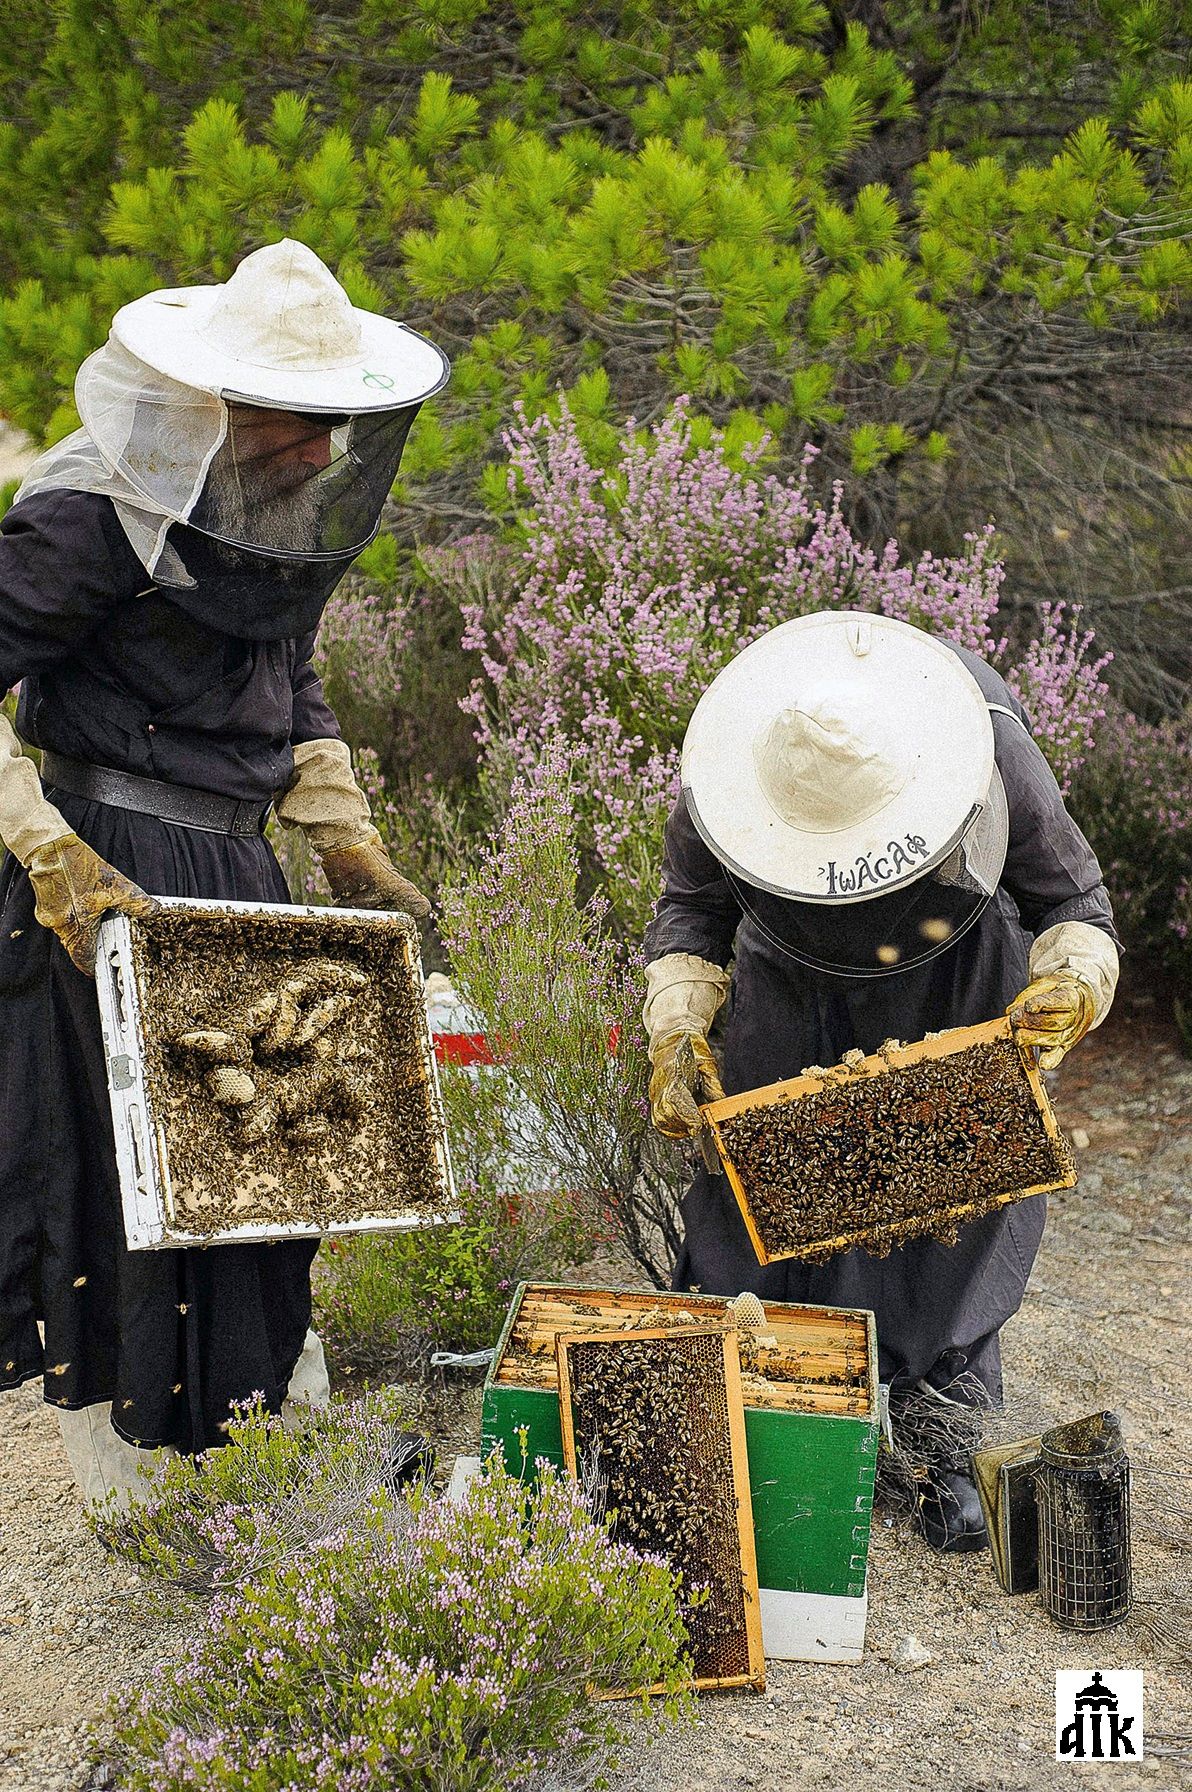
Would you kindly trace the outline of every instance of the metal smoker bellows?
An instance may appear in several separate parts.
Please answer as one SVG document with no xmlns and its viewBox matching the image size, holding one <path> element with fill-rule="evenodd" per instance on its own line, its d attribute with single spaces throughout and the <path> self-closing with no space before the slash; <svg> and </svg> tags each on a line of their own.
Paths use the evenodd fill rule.
<svg viewBox="0 0 1192 1792">
<path fill-rule="evenodd" d="M 1060 1625 L 1077 1630 L 1093 1630 L 1117 1624 L 1127 1616 L 1131 1602 L 1129 1467 L 1116 1414 L 1107 1411 L 1048 1431 L 1042 1435 L 1036 1483 L 1038 1518 L 1040 1591 L 1047 1610 Z"/>
</svg>

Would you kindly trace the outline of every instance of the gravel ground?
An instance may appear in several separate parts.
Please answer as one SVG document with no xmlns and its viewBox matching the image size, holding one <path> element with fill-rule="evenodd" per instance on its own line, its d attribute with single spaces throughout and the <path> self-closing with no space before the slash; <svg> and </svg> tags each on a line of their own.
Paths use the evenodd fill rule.
<svg viewBox="0 0 1192 1792">
<path fill-rule="evenodd" d="M 1192 1788 L 1192 1706 L 1187 1673 L 1162 1654 L 1147 1653 L 1134 1624 L 1085 1639 L 1052 1628 L 1033 1595 L 1009 1599 L 997 1590 L 986 1555 L 940 1559 L 890 1525 L 877 1523 L 871 1553 L 869 1637 L 865 1661 L 856 1667 L 774 1664 L 766 1693 L 704 1700 L 698 1724 L 636 1754 L 624 1792 L 731 1792 L 742 1786 L 837 1791 L 875 1777 L 895 1792 L 1047 1792 L 1079 1784 L 1088 1792 Z M 1163 1472 L 1139 1478 L 1151 1504 L 1187 1500 L 1189 1446 L 1188 1191 L 1192 1183 L 1192 1070 L 1148 997 L 1122 998 L 1105 1028 L 1086 1042 L 1064 1073 L 1056 1105 L 1078 1145 L 1081 1186 L 1052 1200 L 1050 1223 L 1023 1309 L 1004 1332 L 1008 1401 L 1039 1402 L 1060 1418 L 1108 1406 L 1118 1411 L 1134 1458 Z M 82 1792 L 90 1732 L 119 1683 L 144 1676 L 177 1645 L 177 1633 L 143 1619 L 137 1580 L 91 1542 L 77 1506 L 51 1415 L 33 1386 L 0 1396 L 5 1451 L 0 1459 L 0 1787 L 6 1792 Z M 1056 1764 L 1053 1758 L 1054 1669 L 1142 1667 L 1145 1673 L 1147 1758 L 1139 1764 Z M 1136 1531 L 1136 1586 L 1143 1594 L 1158 1585 L 1174 1558 Z M 931 1658 L 910 1670 L 893 1659 L 911 1635 Z"/>
</svg>

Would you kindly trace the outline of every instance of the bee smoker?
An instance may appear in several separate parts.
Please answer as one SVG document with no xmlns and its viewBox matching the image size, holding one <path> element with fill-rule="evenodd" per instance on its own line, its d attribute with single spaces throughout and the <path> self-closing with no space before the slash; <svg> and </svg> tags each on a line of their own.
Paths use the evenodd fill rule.
<svg viewBox="0 0 1192 1792">
<path fill-rule="evenodd" d="M 1039 1579 L 1042 1600 L 1053 1619 L 1066 1628 L 1089 1631 L 1114 1625 L 1126 1617 L 1131 1604 L 1131 1568 L 1129 1511 L 1129 1467 L 1116 1414 L 1104 1412 L 1050 1430 L 1042 1435 L 1036 1479 Z"/>
</svg>

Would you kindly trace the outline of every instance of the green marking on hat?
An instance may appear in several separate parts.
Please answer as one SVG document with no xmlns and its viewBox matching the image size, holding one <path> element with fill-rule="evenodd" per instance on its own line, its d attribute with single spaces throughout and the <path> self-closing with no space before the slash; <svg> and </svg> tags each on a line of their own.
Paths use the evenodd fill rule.
<svg viewBox="0 0 1192 1792">
<path fill-rule="evenodd" d="M 367 385 L 386 390 L 392 390 L 395 385 L 394 379 L 387 375 L 365 371 L 362 376 L 363 382 Z"/>
</svg>

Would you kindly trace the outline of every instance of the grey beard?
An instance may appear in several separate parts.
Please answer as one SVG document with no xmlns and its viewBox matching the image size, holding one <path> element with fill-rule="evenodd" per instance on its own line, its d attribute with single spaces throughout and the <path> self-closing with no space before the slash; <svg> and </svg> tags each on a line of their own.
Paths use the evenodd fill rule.
<svg viewBox="0 0 1192 1792">
<path fill-rule="evenodd" d="M 320 551 L 323 496 L 317 480 L 313 477 L 281 494 L 274 493 L 267 469 L 249 476 L 227 465 L 220 466 L 218 456 L 207 479 L 204 526 L 209 533 L 226 542 L 302 555 Z"/>
</svg>

